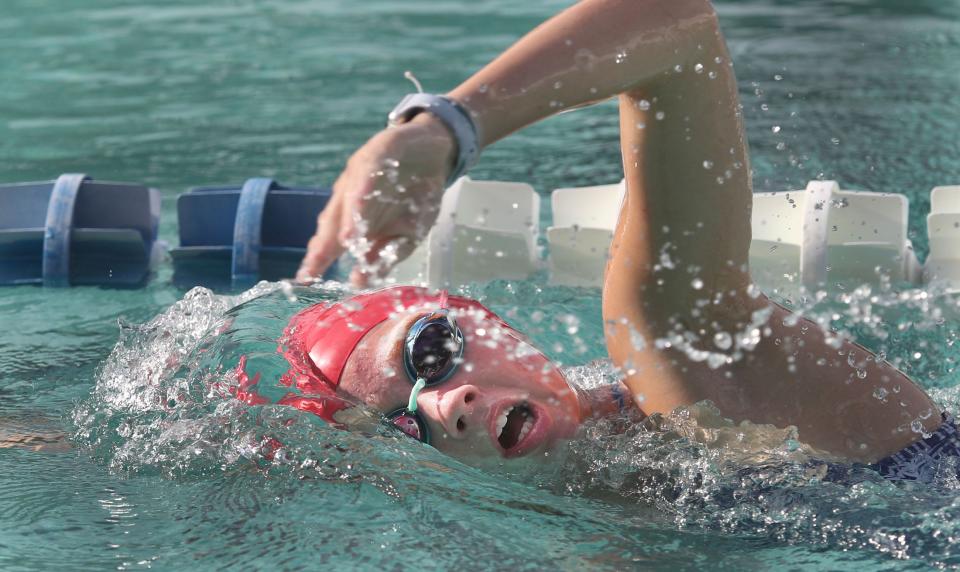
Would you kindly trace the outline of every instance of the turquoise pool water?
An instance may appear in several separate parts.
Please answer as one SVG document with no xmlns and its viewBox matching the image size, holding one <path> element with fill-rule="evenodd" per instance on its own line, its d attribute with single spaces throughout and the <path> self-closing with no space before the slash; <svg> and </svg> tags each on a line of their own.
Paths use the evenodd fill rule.
<svg viewBox="0 0 960 572">
<path fill-rule="evenodd" d="M 244 353 L 265 375 L 281 371 L 274 342 L 289 314 L 328 293 L 263 288 L 258 299 L 234 299 L 175 289 L 166 265 L 143 290 L 9 288 L 0 291 L 0 417 L 6 430 L 72 436 L 69 449 L 46 452 L 0 448 L 0 569 L 105 569 L 318 568 L 639 569 L 922 569 L 960 565 L 960 483 L 946 477 L 931 487 L 894 487 L 865 474 L 849 487 L 810 481 L 784 442 L 746 466 L 735 451 L 716 450 L 645 432 L 613 436 L 600 424 L 541 470 L 480 471 L 379 431 L 344 433 L 274 410 L 242 410 L 208 391 Z M 445 90 L 567 2 L 448 1 L 210 0 L 200 4 L 181 0 L 4 0 L 0 19 L 0 181 L 49 179 L 64 171 L 85 171 L 98 178 L 146 182 L 164 192 L 162 238 L 176 242 L 174 196 L 189 186 L 269 175 L 290 183 L 330 183 L 349 152 L 383 123 L 383 114 L 410 86 L 401 73 L 410 68 L 428 90 Z M 960 7 L 940 0 L 719 1 L 718 6 L 736 65 L 749 130 L 757 190 L 788 190 L 820 176 L 839 180 L 844 187 L 905 193 L 911 200 L 910 235 L 923 253 L 929 188 L 960 180 Z M 805 309 L 885 355 L 933 391 L 946 407 L 960 411 L 955 367 L 958 323 L 955 300 L 895 289 L 849 292 Z M 619 180 L 616 108 L 608 104 L 552 119 L 488 150 L 475 177 L 529 181 L 539 190 Z M 471 289 L 528 331 L 554 358 L 574 367 L 602 357 L 598 292 L 548 287 L 535 280 Z M 254 446 L 266 434 L 290 444 L 289 462 L 267 465 Z M 583 384 L 601 383 L 609 374 L 597 365 L 571 371 Z"/>
</svg>

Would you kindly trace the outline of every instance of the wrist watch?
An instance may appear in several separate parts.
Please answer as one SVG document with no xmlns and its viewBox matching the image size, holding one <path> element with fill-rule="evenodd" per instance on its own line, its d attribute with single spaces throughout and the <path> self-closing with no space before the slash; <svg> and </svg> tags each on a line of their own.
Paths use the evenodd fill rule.
<svg viewBox="0 0 960 572">
<path fill-rule="evenodd" d="M 406 123 L 421 112 L 428 112 L 438 118 L 452 134 L 457 144 L 457 154 L 453 168 L 446 182 L 446 187 L 450 186 L 476 164 L 479 158 L 479 129 L 469 111 L 452 99 L 445 96 L 425 93 L 414 93 L 404 97 L 388 116 L 388 127 L 393 127 Z"/>
</svg>

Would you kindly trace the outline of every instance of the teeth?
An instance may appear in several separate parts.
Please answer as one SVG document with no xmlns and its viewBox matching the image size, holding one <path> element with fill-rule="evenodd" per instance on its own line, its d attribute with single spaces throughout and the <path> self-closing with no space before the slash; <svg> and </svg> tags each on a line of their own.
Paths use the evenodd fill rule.
<svg viewBox="0 0 960 572">
<path fill-rule="evenodd" d="M 500 437 L 507 422 L 508 414 L 513 408 L 511 408 L 502 412 L 498 418 L 496 426 L 497 436 Z"/>
<path fill-rule="evenodd" d="M 522 441 L 532 427 L 533 424 L 531 419 L 529 418 L 525 420 L 519 435 L 518 443 Z"/>
</svg>

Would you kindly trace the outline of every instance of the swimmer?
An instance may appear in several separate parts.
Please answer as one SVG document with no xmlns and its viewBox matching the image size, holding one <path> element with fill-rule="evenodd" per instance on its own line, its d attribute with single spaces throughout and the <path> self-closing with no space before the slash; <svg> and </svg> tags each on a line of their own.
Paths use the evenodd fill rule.
<svg viewBox="0 0 960 572">
<path fill-rule="evenodd" d="M 541 25 L 448 94 L 409 100 L 394 112 L 391 123 L 353 154 L 334 186 L 334 197 L 322 213 L 297 278 L 317 277 L 344 252 L 349 240 L 363 237 L 371 247 L 350 279 L 364 286 L 410 252 L 436 219 L 443 189 L 474 162 L 479 151 L 523 127 L 563 111 L 619 97 L 622 155 L 627 191 L 611 247 L 603 288 L 603 315 L 608 354 L 624 376 L 627 403 L 650 416 L 708 400 L 731 421 L 797 428 L 800 441 L 835 458 L 871 464 L 887 477 L 918 478 L 933 456 L 958 453 L 955 425 L 917 385 L 883 359 L 770 301 L 752 282 L 749 269 L 751 171 L 733 67 L 713 8 L 707 0 L 583 0 Z M 360 401 L 387 414 L 408 433 L 462 459 L 531 456 L 574 434 L 578 424 L 591 415 L 617 409 L 618 391 L 608 390 L 605 400 L 572 390 L 557 367 L 496 316 L 471 300 L 393 287 L 299 314 L 290 328 L 291 382 L 319 392 L 321 404 L 335 404 L 334 394 Z M 873 396 L 881 390 L 897 397 L 882 402 Z M 718 363 L 708 358 L 715 353 L 729 358 Z"/>
</svg>

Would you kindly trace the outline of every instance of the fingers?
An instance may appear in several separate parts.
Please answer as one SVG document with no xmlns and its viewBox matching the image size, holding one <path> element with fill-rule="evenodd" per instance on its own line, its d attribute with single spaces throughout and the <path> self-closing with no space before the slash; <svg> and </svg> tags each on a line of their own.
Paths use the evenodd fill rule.
<svg viewBox="0 0 960 572">
<path fill-rule="evenodd" d="M 369 251 L 365 253 L 363 262 L 354 267 L 351 273 L 350 281 L 355 287 L 364 288 L 387 276 L 396 264 L 409 257 L 417 245 L 416 241 L 408 237 L 395 237 L 381 238 L 374 240 Z"/>
<path fill-rule="evenodd" d="M 296 281 L 303 283 L 308 283 L 320 276 L 345 252 L 347 243 L 358 233 L 357 218 L 363 215 L 364 198 L 369 194 L 374 183 L 368 169 L 359 169 L 360 176 L 353 174 L 359 170 L 348 168 L 335 183 L 333 189 L 333 197 L 319 216 L 316 234 L 308 242 L 306 254 L 296 275 Z"/>
<path fill-rule="evenodd" d="M 424 235 L 435 219 L 445 175 L 450 143 L 447 133 L 444 140 L 433 137 L 427 125 L 409 124 L 396 129 L 382 131 L 373 137 L 348 160 L 344 171 L 334 185 L 333 197 L 318 219 L 318 228 L 308 245 L 307 251 L 296 277 L 300 281 L 308 281 L 324 272 L 348 248 L 359 260 L 351 281 L 358 285 L 367 285 L 371 279 L 383 276 L 399 261 L 407 257 L 416 245 L 416 237 Z M 437 140 L 445 145 L 438 149 Z"/>
<path fill-rule="evenodd" d="M 339 214 L 338 240 L 344 244 L 358 236 L 366 236 L 371 229 L 369 223 L 377 218 L 370 208 L 376 206 L 379 201 L 375 199 L 374 195 L 379 192 L 376 188 L 381 178 L 372 166 L 366 165 L 353 170 L 350 177 L 343 177 L 342 188 L 342 205 Z"/>
<path fill-rule="evenodd" d="M 345 248 L 339 238 L 340 223 L 343 206 L 342 194 L 336 194 L 319 216 L 316 234 L 308 241 L 307 252 L 296 274 L 296 280 L 301 283 L 309 283 L 315 278 L 321 276 L 345 250 Z"/>
<path fill-rule="evenodd" d="M 358 224 L 362 226 L 368 226 L 364 224 L 368 219 L 362 216 L 362 199 L 357 200 L 357 197 L 345 197 L 343 206 L 339 214 L 338 231 L 337 239 L 343 244 L 347 244 L 349 241 L 357 236 L 359 230 L 359 234 L 365 235 L 367 228 L 362 228 L 358 229 Z"/>
</svg>

